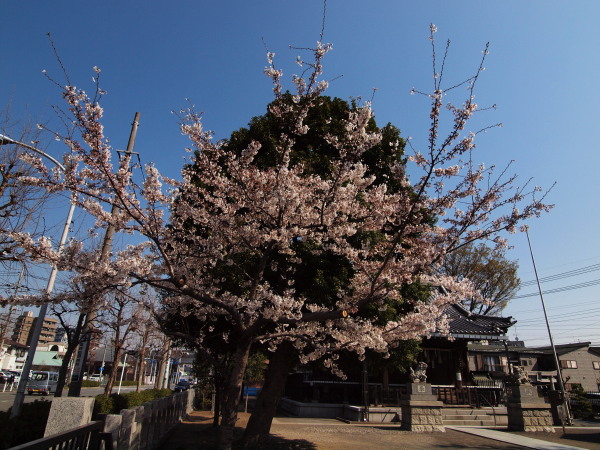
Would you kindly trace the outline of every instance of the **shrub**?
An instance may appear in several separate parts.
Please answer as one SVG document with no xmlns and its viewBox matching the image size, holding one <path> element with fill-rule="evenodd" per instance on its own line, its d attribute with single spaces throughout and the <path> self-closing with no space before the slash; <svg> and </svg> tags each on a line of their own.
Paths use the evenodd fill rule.
<svg viewBox="0 0 600 450">
<path fill-rule="evenodd" d="M 127 409 L 142 405 L 143 403 L 151 401 L 155 399 L 172 395 L 172 390 L 168 389 L 151 389 L 138 392 L 131 392 L 123 394 L 112 394 L 109 396 L 102 394 L 95 397 L 94 413 L 93 414 L 94 418 L 98 418 L 98 414 L 117 414 L 123 409 Z"/>
<path fill-rule="evenodd" d="M 114 384 L 115 386 L 119 386 L 119 384 L 122 386 L 135 386 L 137 385 L 137 381 L 135 380 L 124 380 L 121 382 L 120 382 L 117 380 L 116 379 Z"/>
<path fill-rule="evenodd" d="M 583 389 L 580 385 L 575 385 L 570 393 L 571 403 L 571 408 L 573 416 L 577 419 L 586 419 L 593 418 L 593 414 L 592 405 L 591 401 L 585 397 L 585 393 Z"/>
<path fill-rule="evenodd" d="M 5 412 L 0 412 L 0 448 L 7 448 L 37 439 L 43 437 L 50 409 L 51 402 L 46 400 L 35 400 L 34 402 L 23 404 L 21 412 L 18 418 L 10 419 L 10 409 Z"/>
<path fill-rule="evenodd" d="M 99 414 L 111 414 L 114 409 L 114 402 L 113 398 L 108 396 L 104 394 L 100 394 L 95 397 L 93 412 L 93 416 L 95 420 Z"/>
<path fill-rule="evenodd" d="M 100 386 L 100 382 L 98 381 L 83 380 L 81 386 L 82 387 L 98 387 Z M 70 386 L 72 383 L 68 385 Z"/>
</svg>

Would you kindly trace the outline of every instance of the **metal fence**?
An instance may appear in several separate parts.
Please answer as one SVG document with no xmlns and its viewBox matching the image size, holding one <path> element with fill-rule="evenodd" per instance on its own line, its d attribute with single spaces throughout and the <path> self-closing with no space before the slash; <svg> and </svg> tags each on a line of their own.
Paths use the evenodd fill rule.
<svg viewBox="0 0 600 450">
<path fill-rule="evenodd" d="M 104 425 L 104 421 L 96 421 L 76 428 L 67 432 L 33 441 L 12 448 L 9 450 L 55 450 L 113 450 L 112 439 L 112 434 L 103 432 Z"/>
</svg>

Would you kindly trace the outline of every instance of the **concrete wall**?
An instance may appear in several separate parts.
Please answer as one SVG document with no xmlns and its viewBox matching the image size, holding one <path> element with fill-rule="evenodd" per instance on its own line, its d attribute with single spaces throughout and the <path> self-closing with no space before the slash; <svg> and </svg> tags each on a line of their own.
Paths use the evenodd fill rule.
<svg viewBox="0 0 600 450">
<path fill-rule="evenodd" d="M 340 418 L 355 422 L 363 420 L 363 407 L 345 404 L 309 403 L 298 402 L 287 398 L 283 398 L 280 405 L 283 410 L 297 417 L 314 418 Z M 400 407 L 369 407 L 369 422 L 394 422 L 400 420 L 401 411 Z"/>
<path fill-rule="evenodd" d="M 284 397 L 281 401 L 281 408 L 285 411 L 297 417 L 316 418 L 332 418 L 343 417 L 344 413 L 344 404 L 313 403 L 304 403 L 295 401 Z"/>
</svg>

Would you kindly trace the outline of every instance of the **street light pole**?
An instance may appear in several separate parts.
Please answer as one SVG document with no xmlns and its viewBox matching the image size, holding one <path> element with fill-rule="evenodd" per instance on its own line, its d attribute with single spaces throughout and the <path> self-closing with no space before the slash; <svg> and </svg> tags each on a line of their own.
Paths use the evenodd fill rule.
<svg viewBox="0 0 600 450">
<path fill-rule="evenodd" d="M 21 411 L 26 387 L 36 350 L 44 320 L 47 312 L 48 303 L 44 303 L 40 308 L 37 320 L 34 326 L 28 354 L 22 370 L 20 381 L 17 390 L 10 417 L 13 418 L 18 416 Z M 66 168 L 54 158 L 46 153 L 34 147 L 10 138 L 4 135 L 0 134 L 0 144 L 11 144 L 23 147 L 45 157 L 51 161 L 64 173 Z M 70 208 L 64 225 L 60 242 L 58 248 L 59 253 L 62 249 L 66 241 L 74 212 L 75 208 L 75 194 L 72 194 L 70 202 Z M 57 266 L 53 265 L 45 292 L 46 297 L 49 297 L 53 290 L 58 270 Z"/>
</svg>

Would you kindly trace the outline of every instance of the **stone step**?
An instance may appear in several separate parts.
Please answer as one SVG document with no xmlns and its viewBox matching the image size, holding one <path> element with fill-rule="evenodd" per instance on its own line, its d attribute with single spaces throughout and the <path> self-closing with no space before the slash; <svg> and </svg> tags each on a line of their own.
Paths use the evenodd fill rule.
<svg viewBox="0 0 600 450">
<path fill-rule="evenodd" d="M 495 424 L 493 420 L 448 420 L 444 419 L 443 422 L 445 426 L 494 426 Z"/>
<path fill-rule="evenodd" d="M 489 420 L 492 416 L 487 415 L 483 414 L 484 415 L 444 415 L 443 417 L 444 421 L 449 420 L 463 420 L 467 421 L 470 420 Z"/>
<path fill-rule="evenodd" d="M 486 414 L 486 412 L 483 412 L 475 410 L 445 410 L 445 408 L 442 412 L 443 416 L 452 415 L 462 415 L 466 416 L 477 415 Z"/>
<path fill-rule="evenodd" d="M 478 415 L 498 415 L 507 414 L 506 407 L 500 407 L 496 408 L 484 408 L 478 409 L 464 408 L 444 408 L 442 411 L 443 416 L 454 415 L 463 415 L 467 416 Z"/>
</svg>

